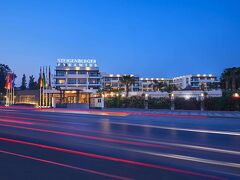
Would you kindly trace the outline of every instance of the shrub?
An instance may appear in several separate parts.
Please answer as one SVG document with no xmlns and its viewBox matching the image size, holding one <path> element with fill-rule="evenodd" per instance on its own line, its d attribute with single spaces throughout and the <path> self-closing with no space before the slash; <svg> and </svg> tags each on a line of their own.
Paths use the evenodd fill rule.
<svg viewBox="0 0 240 180">
<path fill-rule="evenodd" d="M 170 99 L 168 98 L 149 98 L 148 103 L 148 105 L 149 109 L 170 109 Z"/>
<path fill-rule="evenodd" d="M 214 97 L 208 98 L 204 100 L 205 109 L 207 110 L 211 110 L 228 111 L 239 111 L 240 109 L 240 99 L 234 98 L 230 96 L 226 96 L 224 97 Z"/>
<path fill-rule="evenodd" d="M 186 110 L 200 110 L 200 108 L 201 102 L 196 100 L 195 98 L 191 98 L 186 100 L 187 99 L 181 98 L 175 98 L 174 102 L 175 104 L 175 109 Z"/>
</svg>

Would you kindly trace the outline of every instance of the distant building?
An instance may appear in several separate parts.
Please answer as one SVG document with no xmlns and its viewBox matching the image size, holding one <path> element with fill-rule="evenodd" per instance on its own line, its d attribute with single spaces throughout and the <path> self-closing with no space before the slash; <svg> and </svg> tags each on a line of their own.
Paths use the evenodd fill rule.
<svg viewBox="0 0 240 180">
<path fill-rule="evenodd" d="M 219 85 L 219 80 L 217 80 L 217 77 L 211 74 L 194 74 L 190 75 L 186 75 L 173 78 L 171 84 L 175 85 L 179 90 L 187 89 L 196 90 L 202 89 L 206 90 L 211 89 L 217 89 L 218 83 Z"/>
<path fill-rule="evenodd" d="M 219 80 L 217 80 L 217 77 L 211 74 L 206 75 L 206 74 L 198 74 L 194 75 L 187 75 L 171 78 L 143 78 L 136 75 L 131 75 L 135 78 L 135 82 L 130 88 L 130 92 L 152 92 L 157 90 L 156 85 L 158 83 L 162 84 L 164 86 L 168 86 L 172 85 L 176 87 L 179 90 L 204 90 L 219 89 Z M 113 74 L 101 73 L 102 75 L 102 87 L 110 87 L 113 89 L 119 89 L 124 88 L 124 86 L 121 82 L 120 80 L 123 75 L 124 74 Z"/>
<path fill-rule="evenodd" d="M 156 82 L 159 83 L 161 83 L 165 85 L 169 85 L 171 82 L 171 78 L 140 78 L 140 91 L 144 92 L 155 91 L 154 86 Z"/>
<path fill-rule="evenodd" d="M 110 87 L 115 90 L 120 89 L 125 89 L 124 83 L 123 85 L 121 82 L 121 78 L 125 75 L 127 74 L 112 74 L 102 73 L 102 86 L 105 87 Z M 133 78 L 135 79 L 135 83 L 134 84 L 130 86 L 130 92 L 136 92 L 140 91 L 140 85 L 139 76 L 135 75 L 132 74 Z"/>
</svg>

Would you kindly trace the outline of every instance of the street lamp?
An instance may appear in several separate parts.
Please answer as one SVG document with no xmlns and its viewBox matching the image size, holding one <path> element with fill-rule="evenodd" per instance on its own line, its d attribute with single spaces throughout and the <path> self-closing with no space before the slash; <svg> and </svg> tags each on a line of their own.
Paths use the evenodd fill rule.
<svg viewBox="0 0 240 180">
<path fill-rule="evenodd" d="M 201 107 L 201 111 L 204 111 L 204 93 L 201 93 L 200 95 Z"/>
<path fill-rule="evenodd" d="M 148 94 L 145 94 L 145 109 L 148 109 Z"/>
<path fill-rule="evenodd" d="M 171 93 L 170 95 L 171 107 L 171 111 L 174 111 L 175 110 L 174 97 L 174 93 Z"/>
</svg>

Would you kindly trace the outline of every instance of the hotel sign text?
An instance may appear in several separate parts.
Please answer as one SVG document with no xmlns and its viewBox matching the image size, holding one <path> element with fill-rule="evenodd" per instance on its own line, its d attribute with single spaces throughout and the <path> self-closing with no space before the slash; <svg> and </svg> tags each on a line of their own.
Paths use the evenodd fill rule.
<svg viewBox="0 0 240 180">
<path fill-rule="evenodd" d="M 57 66 L 72 67 L 97 67 L 97 61 L 94 59 L 57 59 Z"/>
<path fill-rule="evenodd" d="M 57 62 L 60 63 L 75 63 L 90 64 L 95 64 L 96 62 L 96 60 L 94 59 L 57 59 Z"/>
</svg>

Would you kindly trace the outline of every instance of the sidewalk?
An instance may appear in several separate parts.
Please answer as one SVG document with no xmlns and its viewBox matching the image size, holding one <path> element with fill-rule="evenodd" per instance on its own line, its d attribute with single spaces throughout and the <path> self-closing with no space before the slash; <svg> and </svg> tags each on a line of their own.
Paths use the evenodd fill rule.
<svg viewBox="0 0 240 180">
<path fill-rule="evenodd" d="M 151 109 L 145 110 L 147 109 L 128 108 L 106 108 L 103 110 L 115 112 L 119 112 L 138 113 L 145 113 L 155 115 L 159 114 L 160 115 L 176 115 L 185 116 L 183 115 L 190 116 L 202 116 L 220 118 L 239 118 L 240 120 L 240 112 L 232 111 L 205 111 L 189 110 L 179 110 L 171 111 L 167 109 Z"/>
</svg>

